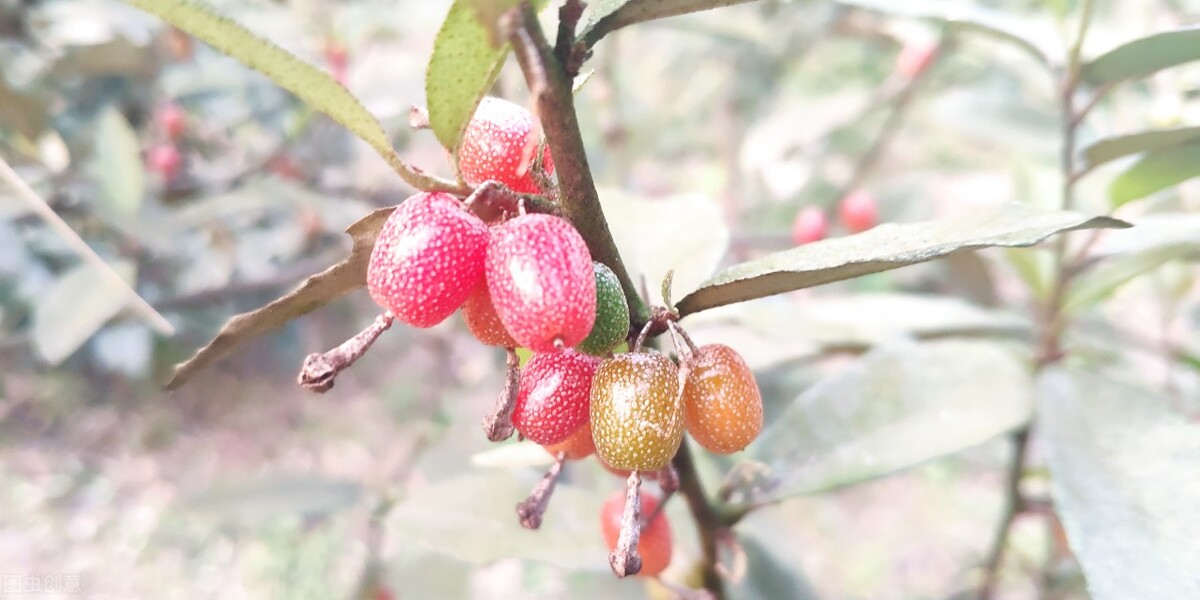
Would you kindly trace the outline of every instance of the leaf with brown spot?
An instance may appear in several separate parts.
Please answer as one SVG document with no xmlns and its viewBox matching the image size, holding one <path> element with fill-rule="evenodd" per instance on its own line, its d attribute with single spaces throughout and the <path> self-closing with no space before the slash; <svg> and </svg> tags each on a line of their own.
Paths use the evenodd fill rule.
<svg viewBox="0 0 1200 600">
<path fill-rule="evenodd" d="M 375 210 L 346 229 L 353 241 L 350 256 L 325 270 L 309 277 L 291 292 L 256 310 L 237 315 L 227 321 L 215 338 L 186 361 L 176 366 L 172 377 L 165 387 L 169 390 L 178 389 L 199 371 L 225 356 L 247 341 L 261 336 L 292 320 L 307 314 L 365 285 L 368 262 L 378 233 L 395 207 L 387 207 Z"/>
</svg>

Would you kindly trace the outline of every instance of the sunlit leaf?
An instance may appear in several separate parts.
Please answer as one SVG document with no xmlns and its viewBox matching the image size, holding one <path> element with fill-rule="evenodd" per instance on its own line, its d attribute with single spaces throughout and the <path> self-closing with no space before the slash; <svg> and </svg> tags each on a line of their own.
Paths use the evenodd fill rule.
<svg viewBox="0 0 1200 600">
<path fill-rule="evenodd" d="M 120 222 L 126 221 L 136 216 L 144 195 L 145 175 L 136 134 L 122 114 L 114 107 L 109 106 L 99 117 L 95 130 L 93 145 L 94 158 L 92 165 L 94 176 L 99 180 L 101 194 L 99 198 L 102 214 Z"/>
<path fill-rule="evenodd" d="M 406 182 L 420 189 L 462 192 L 457 186 L 416 171 L 404 164 L 392 146 L 379 121 L 365 109 L 355 97 L 327 73 L 310 65 L 278 46 L 255 35 L 240 25 L 216 12 L 209 6 L 197 0 L 125 0 L 130 4 L 154 15 L 183 31 L 201 40 L 267 76 L 278 85 L 291 92 L 314 108 L 328 115 L 375 149 Z"/>
<path fill-rule="evenodd" d="M 873 478 L 977 445 L 1022 425 L 1030 417 L 1032 388 L 1027 360 L 1011 349 L 991 341 L 945 340 L 917 343 L 899 343 L 871 350 L 850 366 L 806 390 L 748 449 L 749 457 L 768 465 L 777 486 L 767 494 L 773 499 L 824 491 Z"/>
<path fill-rule="evenodd" d="M 1078 370 L 1054 369 L 1045 373 L 1038 382 L 1039 437 L 1044 440 L 1051 475 L 1053 498 L 1073 552 L 1084 570 L 1091 597 L 1100 600 L 1200 598 L 1200 469 L 1200 441 L 1194 422 L 1174 410 L 1170 400 L 1146 389 Z"/>
<path fill-rule="evenodd" d="M 1155 34 L 1126 43 L 1090 61 L 1082 67 L 1082 80 L 1094 85 L 1109 84 L 1124 80 L 1144 77 L 1164 69 L 1200 59 L 1200 27 L 1190 27 Z"/>
<path fill-rule="evenodd" d="M 235 316 L 225 323 L 216 337 L 186 361 L 176 366 L 173 376 L 167 384 L 167 389 L 177 389 L 193 377 L 197 372 L 230 353 L 242 344 L 277 328 L 292 320 L 309 313 L 365 285 L 367 266 L 375 239 L 393 209 L 389 207 L 376 210 L 345 230 L 353 240 L 350 256 L 325 270 L 308 278 L 293 291 L 256 310 Z"/>
<path fill-rule="evenodd" d="M 1057 233 L 1071 230 L 1104 227 L 1128 227 L 1126 223 L 1106 217 L 1086 217 L 1075 213 L 1055 211 L 1041 211 L 1025 205 L 1009 204 L 993 209 L 955 218 L 911 224 L 884 224 L 860 234 L 815 242 L 728 268 L 720 272 L 678 302 L 678 308 L 682 316 L 716 307 L 874 273 L 932 260 L 954 252 L 993 247 L 1017 247 L 1033 245 Z"/>
<path fill-rule="evenodd" d="M 125 290 L 115 288 L 100 269 L 87 263 L 83 263 L 64 273 L 40 299 L 34 310 L 32 331 L 34 347 L 44 361 L 57 365 L 77 350 L 128 303 L 129 298 Z M 112 264 L 113 269 L 127 282 L 133 283 L 136 271 L 133 263 L 123 261 Z"/>
<path fill-rule="evenodd" d="M 1088 146 L 1084 151 L 1084 155 L 1088 169 L 1123 157 L 1150 151 L 1158 151 L 1177 147 L 1200 140 L 1200 127 L 1183 127 L 1173 129 L 1153 130 L 1101 139 Z"/>
<path fill-rule="evenodd" d="M 1115 177 L 1110 186 L 1110 199 L 1112 206 L 1117 207 L 1168 188 L 1194 177 L 1200 176 L 1200 161 L 1195 157 L 1200 156 L 1200 142 L 1195 141 L 1185 145 L 1146 153 L 1135 163 L 1125 171 Z"/>
</svg>

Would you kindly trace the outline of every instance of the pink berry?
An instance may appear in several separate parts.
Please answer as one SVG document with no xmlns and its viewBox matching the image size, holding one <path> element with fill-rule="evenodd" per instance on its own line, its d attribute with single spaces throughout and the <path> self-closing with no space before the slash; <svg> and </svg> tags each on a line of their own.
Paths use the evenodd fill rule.
<svg viewBox="0 0 1200 600">
<path fill-rule="evenodd" d="M 844 227 L 852 233 L 859 233 L 870 229 L 876 225 L 878 217 L 878 213 L 876 201 L 870 193 L 863 191 L 854 191 L 842 199 L 839 208 L 839 217 Z"/>
<path fill-rule="evenodd" d="M 587 337 L 594 323 L 596 312 L 596 291 L 591 256 L 583 239 L 570 223 L 558 217 L 544 214 L 529 214 L 514 218 L 492 228 L 487 252 L 486 275 L 493 304 L 505 328 L 519 344 L 536 352 L 552 352 L 579 344 Z"/>
<path fill-rule="evenodd" d="M 543 193 L 533 175 L 533 160 L 539 140 L 533 137 L 534 121 L 530 112 L 522 106 L 494 97 L 483 97 L 464 134 L 458 157 L 460 171 L 468 184 L 476 186 L 488 180 L 496 180 L 515 191 L 523 193 Z M 543 167 L 547 173 L 553 173 L 553 162 L 547 148 L 543 160 Z"/>
<path fill-rule="evenodd" d="M 175 140 L 182 136 L 187 126 L 187 116 L 185 112 L 178 104 L 172 103 L 168 103 L 159 107 L 155 115 L 155 120 L 160 130 L 171 140 Z"/>
<path fill-rule="evenodd" d="M 807 206 L 798 212 L 793 223 L 792 232 L 792 240 L 795 245 L 801 245 L 821 240 L 826 237 L 828 226 L 824 211 L 818 206 Z"/>
<path fill-rule="evenodd" d="M 601 359 L 570 349 L 559 352 L 534 355 L 521 372 L 518 394 L 512 417 L 514 427 L 525 437 L 541 445 L 556 444 L 568 438 L 588 422 L 590 411 L 589 399 L 592 381 Z"/>
<path fill-rule="evenodd" d="M 183 155 L 175 145 L 170 143 L 166 143 L 151 147 L 147 152 L 146 161 L 149 169 L 159 173 L 165 179 L 169 181 L 177 177 L 182 169 L 183 165 Z"/>
<path fill-rule="evenodd" d="M 926 42 L 907 42 L 902 48 L 896 59 L 895 71 L 905 78 L 910 79 L 914 78 L 929 68 L 937 54 L 937 47 Z"/>
<path fill-rule="evenodd" d="M 474 287 L 483 279 L 488 230 L 481 220 L 466 210 L 455 197 L 444 193 L 419 193 L 405 200 L 388 218 L 377 239 L 368 265 L 367 278 L 368 289 L 373 299 L 403 322 L 416 327 L 426 328 L 438 324 L 462 306 Z"/>
</svg>

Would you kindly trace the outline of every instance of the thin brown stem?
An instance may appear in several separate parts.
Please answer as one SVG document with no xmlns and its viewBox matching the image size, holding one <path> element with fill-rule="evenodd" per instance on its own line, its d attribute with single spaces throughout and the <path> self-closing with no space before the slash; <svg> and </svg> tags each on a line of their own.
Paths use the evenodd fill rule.
<svg viewBox="0 0 1200 600">
<path fill-rule="evenodd" d="M 484 418 L 482 425 L 488 440 L 495 442 L 502 441 L 512 436 L 514 429 L 512 422 L 512 414 L 515 407 L 520 381 L 520 360 L 514 349 L 510 348 L 506 350 L 506 384 L 497 398 L 493 412 Z"/>
<path fill-rule="evenodd" d="M 1012 435 L 1014 454 L 1010 462 L 1005 487 L 1005 505 L 993 539 L 993 543 L 984 564 L 984 579 L 978 593 L 978 600 L 990 600 L 994 594 L 1012 526 L 1015 521 L 1026 509 L 1025 500 L 1020 489 L 1020 482 L 1024 469 L 1030 435 L 1030 428 L 1026 426 Z"/>
<path fill-rule="evenodd" d="M 564 452 L 559 452 L 553 464 L 526 499 L 517 505 L 516 511 L 522 526 L 527 529 L 535 530 L 539 528 L 561 473 L 566 457 Z"/>
<path fill-rule="evenodd" d="M 718 600 L 725 598 L 724 580 L 720 576 L 718 568 L 719 559 L 718 546 L 721 531 L 725 529 L 721 517 L 709 501 L 701 483 L 693 461 L 688 441 L 685 438 L 672 462 L 678 474 L 680 493 L 685 497 L 699 534 L 703 560 L 703 585 Z"/>
<path fill-rule="evenodd" d="M 641 570 L 642 561 L 637 549 L 640 538 L 641 528 L 641 510 L 640 491 L 641 479 L 638 471 L 632 471 L 627 480 L 627 494 L 621 524 L 621 529 L 616 548 L 610 553 L 609 562 L 612 570 L 619 578 L 637 574 Z"/>
<path fill-rule="evenodd" d="M 394 317 L 390 311 L 376 317 L 374 322 L 358 334 L 328 352 L 310 354 L 305 359 L 297 379 L 299 385 L 313 392 L 323 393 L 333 388 L 336 376 L 343 370 L 349 367 L 365 354 L 382 333 L 391 327 Z"/>
</svg>

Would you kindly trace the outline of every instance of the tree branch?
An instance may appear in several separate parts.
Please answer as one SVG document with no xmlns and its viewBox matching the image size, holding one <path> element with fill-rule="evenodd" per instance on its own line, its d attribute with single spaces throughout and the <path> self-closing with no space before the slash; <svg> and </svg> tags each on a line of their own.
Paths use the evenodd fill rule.
<svg viewBox="0 0 1200 600">
<path fill-rule="evenodd" d="M 716 600 L 725 598 L 724 582 L 718 571 L 718 545 L 719 535 L 725 528 L 721 517 L 709 501 L 704 491 L 693 461 L 688 440 L 684 439 L 672 463 L 678 475 L 679 492 L 684 496 L 694 519 L 699 536 L 703 557 L 703 583 L 705 588 L 711 592 Z"/>
<path fill-rule="evenodd" d="M 593 259 L 603 263 L 612 269 L 621 283 L 634 320 L 645 321 L 649 311 L 637 293 L 619 254 L 603 213 L 588 162 L 575 111 L 571 80 L 555 57 L 538 22 L 536 13 L 528 2 L 524 2 L 506 16 L 507 25 L 511 28 L 509 37 L 524 74 L 553 157 L 560 186 L 561 215 L 574 225 L 586 242 Z"/>
</svg>

